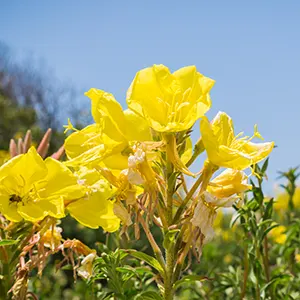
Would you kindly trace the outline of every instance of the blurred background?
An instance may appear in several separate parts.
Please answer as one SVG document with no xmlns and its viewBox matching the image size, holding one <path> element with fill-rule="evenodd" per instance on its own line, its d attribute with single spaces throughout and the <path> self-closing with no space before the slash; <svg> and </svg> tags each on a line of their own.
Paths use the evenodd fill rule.
<svg viewBox="0 0 300 300">
<path fill-rule="evenodd" d="M 298 126 L 299 111 L 300 57 L 300 1 L 252 1 L 247 3 L 239 1 L 131 1 L 93 1 L 78 3 L 71 1 L 15 2 L 5 1 L 1 2 L 0 35 L 0 83 L 1 95 L 0 148 L 6 149 L 11 136 L 31 127 L 37 127 L 44 131 L 48 126 L 60 133 L 69 116 L 73 123 L 84 125 L 91 121 L 89 114 L 89 100 L 83 96 L 84 91 L 94 87 L 111 92 L 126 107 L 125 94 L 135 74 L 139 69 L 155 64 L 165 64 L 173 71 L 185 65 L 196 65 L 200 72 L 216 80 L 212 93 L 213 106 L 208 115 L 210 119 L 220 110 L 225 111 L 233 118 L 237 132 L 242 131 L 251 136 L 253 125 L 257 123 L 262 135 L 267 141 L 274 140 L 278 147 L 272 154 L 269 169 L 269 193 L 280 169 L 299 164 L 299 154 L 300 142 Z M 198 135 L 198 126 L 194 127 L 194 138 Z"/>
<path fill-rule="evenodd" d="M 296 0 L 286 1 L 169 1 L 82 1 L 48 1 L 0 1 L 0 151 L 8 149 L 10 138 L 24 135 L 27 129 L 31 129 L 37 142 L 49 126 L 53 129 L 51 152 L 57 150 L 64 140 L 63 127 L 69 117 L 75 126 L 82 127 L 92 122 L 89 110 L 90 103 L 83 93 L 93 86 L 114 94 L 124 108 L 126 91 L 138 70 L 153 64 L 165 64 L 173 71 L 187 65 L 196 65 L 201 73 L 216 80 L 212 93 L 213 106 L 207 115 L 211 120 L 219 110 L 225 111 L 233 118 L 236 132 L 244 131 L 248 135 L 252 135 L 254 123 L 266 141 L 275 141 L 277 147 L 272 153 L 269 165 L 269 179 L 266 193 L 273 194 L 278 172 L 300 164 L 300 144 L 299 123 L 300 103 L 299 98 L 300 76 L 300 2 Z M 80 238 L 90 245 L 105 239 L 100 231 L 84 229 L 67 219 L 66 236 Z M 62 281 L 56 284 L 70 286 L 71 280 L 61 275 Z M 195 140 L 199 135 L 199 127 L 195 126 L 193 134 Z M 49 294 L 53 287 L 50 283 L 52 279 L 48 277 L 49 283 Z"/>
</svg>

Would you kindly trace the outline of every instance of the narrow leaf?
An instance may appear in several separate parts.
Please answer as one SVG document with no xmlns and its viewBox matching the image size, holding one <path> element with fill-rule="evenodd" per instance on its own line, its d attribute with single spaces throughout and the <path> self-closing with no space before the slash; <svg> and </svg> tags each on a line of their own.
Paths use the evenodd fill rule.
<svg viewBox="0 0 300 300">
<path fill-rule="evenodd" d="M 180 286 L 187 283 L 188 284 L 198 281 L 211 280 L 210 278 L 204 276 L 196 275 L 189 275 L 185 276 L 181 279 L 174 283 L 174 289 L 176 289 Z"/>
<path fill-rule="evenodd" d="M 128 253 L 132 256 L 142 261 L 144 261 L 148 264 L 154 268 L 161 274 L 164 272 L 162 267 L 157 260 L 153 257 L 146 254 L 145 253 L 134 250 L 128 250 Z"/>
<path fill-rule="evenodd" d="M 19 241 L 17 240 L 11 240 L 5 239 L 0 241 L 0 246 L 7 246 L 15 244 Z"/>
</svg>

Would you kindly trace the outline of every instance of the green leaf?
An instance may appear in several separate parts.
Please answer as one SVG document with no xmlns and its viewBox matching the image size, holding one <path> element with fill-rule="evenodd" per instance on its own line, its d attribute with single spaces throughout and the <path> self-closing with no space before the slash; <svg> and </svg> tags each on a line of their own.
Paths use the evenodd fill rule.
<svg viewBox="0 0 300 300">
<path fill-rule="evenodd" d="M 275 283 L 284 282 L 292 277 L 290 276 L 292 275 L 286 274 L 282 274 L 275 276 L 265 285 L 264 286 L 261 291 L 262 292 L 268 289 L 269 287 Z"/>
<path fill-rule="evenodd" d="M 180 231 L 179 229 L 171 229 L 173 230 L 168 230 L 166 234 L 165 235 L 163 243 L 163 247 L 166 249 L 167 249 L 173 244 L 174 244 L 177 233 L 181 232 Z"/>
<path fill-rule="evenodd" d="M 181 279 L 175 282 L 174 287 L 174 289 L 176 289 L 180 286 L 187 283 L 188 284 L 198 281 L 211 280 L 210 278 L 204 276 L 196 275 L 188 275 L 186 276 L 185 276 Z"/>
<path fill-rule="evenodd" d="M 134 250 L 127 250 L 128 253 L 132 256 L 142 261 L 144 261 L 148 264 L 154 268 L 161 274 L 165 273 L 162 267 L 157 260 L 153 257 L 146 254 L 145 253 Z"/>
<path fill-rule="evenodd" d="M 269 159 L 268 157 L 263 164 L 263 165 L 261 169 L 262 174 L 264 175 L 268 167 Z"/>
<path fill-rule="evenodd" d="M 267 203 L 263 217 L 263 220 L 271 219 L 273 210 L 273 206 L 274 198 L 271 198 L 269 202 Z"/>
<path fill-rule="evenodd" d="M 275 224 L 269 227 L 265 230 L 260 238 L 260 241 L 262 241 L 267 234 L 274 228 L 278 227 L 279 225 L 280 224 Z"/>
<path fill-rule="evenodd" d="M 5 239 L 0 241 L 0 246 L 7 246 L 15 244 L 19 241 L 17 240 L 11 240 Z"/>
<path fill-rule="evenodd" d="M 135 297 L 134 300 L 163 300 L 163 298 L 157 293 L 153 291 L 145 291 L 147 292 L 143 292 Z"/>
</svg>

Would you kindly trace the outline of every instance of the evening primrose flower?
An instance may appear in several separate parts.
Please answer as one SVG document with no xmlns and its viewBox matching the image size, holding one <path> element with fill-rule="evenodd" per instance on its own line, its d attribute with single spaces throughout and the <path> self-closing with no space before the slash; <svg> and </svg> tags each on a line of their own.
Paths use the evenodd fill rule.
<svg viewBox="0 0 300 300">
<path fill-rule="evenodd" d="M 200 128 L 202 136 L 202 140 L 208 156 L 208 160 L 213 164 L 220 167 L 233 168 L 231 169 L 241 170 L 245 169 L 259 162 L 267 157 L 274 147 L 274 142 L 256 143 L 251 142 L 252 138 L 257 137 L 261 138 L 260 134 L 255 130 L 254 136 L 250 138 L 248 137 L 241 137 L 241 133 L 236 136 L 235 137 L 232 119 L 224 112 L 219 112 L 210 124 L 208 119 L 204 116 L 200 123 Z"/>
<path fill-rule="evenodd" d="M 274 228 L 269 232 L 269 235 L 276 243 L 280 244 L 284 244 L 286 242 L 287 238 L 286 232 L 285 234 L 287 228 L 285 226 L 281 225 Z"/>
<path fill-rule="evenodd" d="M 150 129 L 144 119 L 128 109 L 123 111 L 121 106 L 115 99 L 112 94 L 94 88 L 85 93 L 91 100 L 91 107 L 92 113 L 95 123 L 90 125 L 79 131 L 73 133 L 65 140 L 65 149 L 69 160 L 65 163 L 70 166 L 76 167 L 84 165 L 87 166 L 94 166 L 102 162 L 108 167 L 114 169 L 122 169 L 126 168 L 129 148 L 129 143 L 136 141 L 152 141 Z"/>
<path fill-rule="evenodd" d="M 210 182 L 207 191 L 214 196 L 218 198 L 227 198 L 233 196 L 234 194 L 238 194 L 250 189 L 251 189 L 251 185 L 247 184 L 248 176 L 244 172 L 237 170 L 231 169 L 227 169 L 224 171 Z"/>
<path fill-rule="evenodd" d="M 114 214 L 113 210 L 114 204 L 110 199 L 113 195 L 115 191 L 107 181 L 95 170 L 90 170 L 83 167 L 77 173 L 78 179 L 78 183 L 84 187 L 86 191 L 86 195 L 80 199 L 66 203 L 66 208 L 70 215 L 80 223 L 87 227 L 94 228 L 102 227 L 105 231 L 112 232 L 118 230 L 120 223 L 120 219 Z"/>
<path fill-rule="evenodd" d="M 274 210 L 281 214 L 285 213 L 288 209 L 289 202 L 289 198 L 290 198 L 287 192 L 285 191 L 276 196 L 275 198 L 274 205 Z M 293 205 L 296 208 L 300 208 L 300 187 L 296 187 L 295 192 L 292 199 Z"/>
<path fill-rule="evenodd" d="M 81 186 L 77 184 L 77 179 L 68 168 L 58 161 L 49 157 L 44 161 L 32 146 L 27 153 L 15 157 L 9 161 L 0 168 L 0 212 L 10 221 L 18 222 L 23 219 L 33 222 L 41 220 L 48 215 L 57 218 L 61 218 L 65 216 L 64 211 L 64 199 L 76 199 L 82 196 L 84 192 Z"/>
<path fill-rule="evenodd" d="M 205 114 L 211 108 L 211 100 L 209 94 L 210 90 L 214 84 L 214 80 L 204 76 L 198 72 L 195 66 L 189 66 L 182 68 L 171 74 L 168 68 L 163 65 L 155 65 L 138 71 L 127 93 L 127 103 L 129 108 L 147 120 L 150 127 L 159 132 L 175 132 L 187 130 L 193 126 L 195 122 Z"/>
</svg>

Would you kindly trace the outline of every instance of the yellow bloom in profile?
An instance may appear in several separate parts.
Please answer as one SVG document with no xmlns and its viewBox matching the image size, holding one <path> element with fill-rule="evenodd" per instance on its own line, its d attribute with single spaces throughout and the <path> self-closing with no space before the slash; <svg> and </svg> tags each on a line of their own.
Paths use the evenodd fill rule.
<svg viewBox="0 0 300 300">
<path fill-rule="evenodd" d="M 115 191 L 107 181 L 95 170 L 89 170 L 86 168 L 81 168 L 77 175 L 79 183 L 86 189 L 86 195 L 80 199 L 66 203 L 66 208 L 72 217 L 85 226 L 92 228 L 102 227 L 105 231 L 112 232 L 118 230 L 120 223 L 120 219 L 113 213 L 114 203 L 110 199 L 113 195 Z"/>
<path fill-rule="evenodd" d="M 219 112 L 210 124 L 208 119 L 204 116 L 200 123 L 200 127 L 203 143 L 206 150 L 209 161 L 216 166 L 230 168 L 238 170 L 242 170 L 247 168 L 254 164 L 255 164 L 266 158 L 271 152 L 274 146 L 274 142 L 256 143 L 250 141 L 255 137 L 262 138 L 256 130 L 253 137 L 241 137 L 241 133 L 236 136 L 235 137 L 232 119 L 224 112 Z"/>
<path fill-rule="evenodd" d="M 211 100 L 209 94 L 210 90 L 214 84 L 214 80 L 204 76 L 198 72 L 195 66 L 189 66 L 182 68 L 171 74 L 168 68 L 163 65 L 155 65 L 138 71 L 127 93 L 127 102 L 129 108 L 147 120 L 150 127 L 159 132 L 175 132 L 187 130 L 193 126 L 195 122 L 205 114 L 211 108 Z"/>
<path fill-rule="evenodd" d="M 44 162 L 33 146 L 27 153 L 17 156 L 9 161 L 0 168 L 0 212 L 10 221 L 18 222 L 23 219 L 33 222 L 41 220 L 48 215 L 57 218 L 61 218 L 65 216 L 64 211 L 64 199 L 76 199 L 84 194 L 81 186 L 77 184 L 77 179 L 68 168 L 61 163 L 51 158 L 47 158 Z"/>
<path fill-rule="evenodd" d="M 282 225 L 281 225 L 274 228 L 269 232 L 269 236 L 277 243 L 280 244 L 284 244 L 286 242 L 287 236 L 285 233 L 286 231 L 286 227 Z"/>
<path fill-rule="evenodd" d="M 207 189 L 209 193 L 218 198 L 227 198 L 233 196 L 234 194 L 238 194 L 250 189 L 251 189 L 251 185 L 247 184 L 248 177 L 247 176 L 244 172 L 237 170 L 229 169 L 227 169 L 224 171 L 219 175 L 211 181 Z"/>
<path fill-rule="evenodd" d="M 84 165 L 87 166 L 93 166 L 99 164 L 99 162 L 104 162 L 106 166 L 115 169 L 121 169 L 126 168 L 128 155 L 127 150 L 130 142 L 139 141 L 152 141 L 150 129 L 144 119 L 128 109 L 123 111 L 121 106 L 115 99 L 113 95 L 94 88 L 85 93 L 91 100 L 91 108 L 93 117 L 96 123 L 90 125 L 79 131 L 74 132 L 66 139 L 65 144 L 66 153 L 69 159 L 67 165 L 76 167 Z"/>
</svg>

